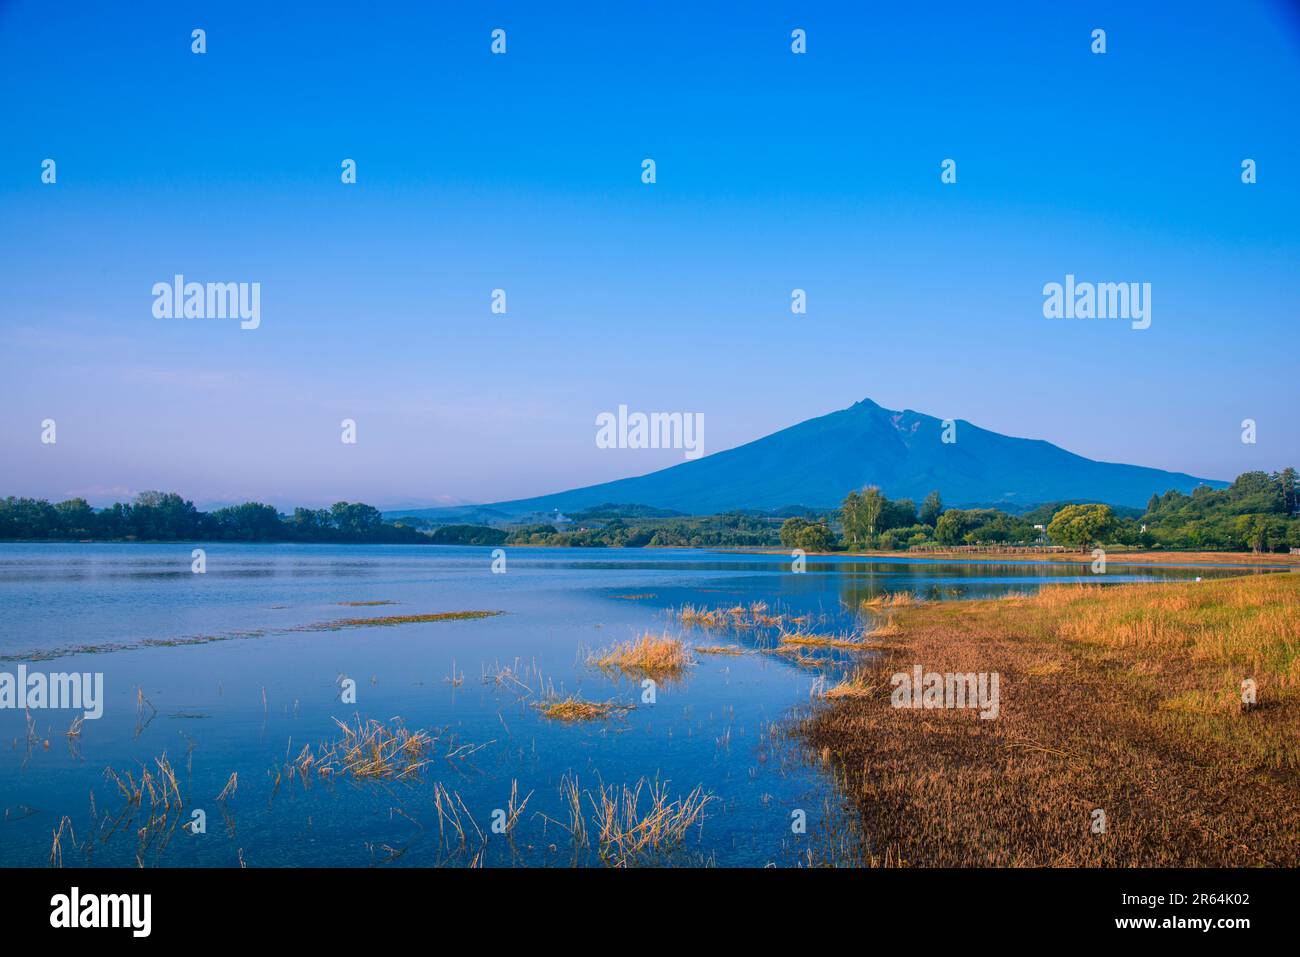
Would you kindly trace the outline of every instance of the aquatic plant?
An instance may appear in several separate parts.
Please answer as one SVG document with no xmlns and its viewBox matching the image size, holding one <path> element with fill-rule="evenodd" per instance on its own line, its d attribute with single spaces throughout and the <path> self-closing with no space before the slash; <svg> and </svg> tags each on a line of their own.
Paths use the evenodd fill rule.
<svg viewBox="0 0 1300 957">
<path fill-rule="evenodd" d="M 591 654 L 587 657 L 588 664 L 603 670 L 653 678 L 678 677 L 695 663 L 690 648 L 678 639 L 666 635 L 656 636 L 646 632 L 637 640 L 618 644 Z"/>
<path fill-rule="evenodd" d="M 571 695 L 565 698 L 556 698 L 536 703 L 532 706 L 540 711 L 545 717 L 562 721 L 588 721 L 603 720 L 616 715 L 626 713 L 631 707 L 612 702 L 591 702 Z"/>
<path fill-rule="evenodd" d="M 698 786 L 684 797 L 670 801 L 666 782 L 649 782 L 643 777 L 633 786 L 601 786 L 595 791 L 588 791 L 587 796 L 594 813 L 593 817 L 599 852 L 603 861 L 614 866 L 625 867 L 652 853 L 673 848 L 681 842 L 692 827 L 702 823 L 705 810 L 716 798 Z M 648 807 L 641 808 L 643 791 L 648 797 Z"/>
<path fill-rule="evenodd" d="M 364 618 L 352 618 L 338 619 L 307 626 L 297 630 L 311 631 L 363 627 L 388 627 L 397 625 L 480 619 L 502 615 L 503 611 L 476 610 L 413 615 L 383 616 Z"/>
<path fill-rule="evenodd" d="M 832 648 L 855 650 L 862 650 L 866 647 L 860 637 L 847 635 L 818 634 L 797 632 L 787 633 L 780 634 L 780 642 L 785 645 Z"/>
<path fill-rule="evenodd" d="M 405 779 L 428 764 L 435 737 L 427 731 L 409 731 L 398 717 L 386 723 L 375 719 L 363 720 L 357 715 L 354 726 L 334 719 L 343 734 L 342 738 L 322 745 L 320 754 L 313 754 L 308 747 L 295 763 L 303 773 L 312 768 L 318 775 L 335 777 L 346 776 L 363 779 Z"/>
</svg>

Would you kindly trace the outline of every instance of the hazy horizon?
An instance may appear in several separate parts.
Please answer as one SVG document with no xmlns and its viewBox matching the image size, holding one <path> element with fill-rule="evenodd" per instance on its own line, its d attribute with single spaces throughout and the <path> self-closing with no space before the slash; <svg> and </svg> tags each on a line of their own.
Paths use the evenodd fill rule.
<svg viewBox="0 0 1300 957">
<path fill-rule="evenodd" d="M 203 507 L 255 499 L 282 507 L 358 500 L 392 509 L 519 499 L 651 472 L 683 461 L 680 450 L 598 449 L 594 417 L 617 408 L 703 413 L 709 455 L 864 399 L 1050 443 L 1089 458 L 1220 479 L 1297 464 L 1294 279 L 1300 274 L 1300 188 L 1287 165 L 1300 147 L 1291 98 L 1300 69 L 1300 29 L 1284 2 L 1185 6 L 1178 17 L 1124 6 L 864 11 L 845 5 L 639 11 L 580 4 L 561 11 L 505 3 L 488 9 L 280 10 L 239 2 L 210 11 L 153 2 L 53 19 L 33 0 L 0 4 L 0 191 L 2 471 L 0 494 L 109 503 L 148 489 L 177 491 Z M 1151 325 L 1043 318 L 1043 286 L 1066 279 L 1152 284 Z M 196 282 L 260 282 L 260 323 L 155 318 L 153 286 L 180 274 Z M 490 53 L 492 29 L 508 31 L 508 53 Z M 791 290 L 807 290 L 807 314 L 791 314 Z M 791 54 L 792 29 L 807 30 L 807 54 Z M 341 420 L 356 420 L 357 444 L 340 443 Z M 1106 29 L 1106 54 L 1089 51 L 1092 29 Z M 489 311 L 495 288 L 509 294 L 505 316 Z M 207 53 L 191 53 L 192 29 L 206 29 Z M 957 183 L 940 183 L 941 162 L 956 160 Z M 356 160 L 357 183 L 340 182 L 342 160 Z M 1243 419 L 1259 423 L 1256 444 L 1241 442 Z M 641 183 L 642 159 L 656 160 L 657 182 Z M 1258 182 L 1241 182 L 1243 159 L 1257 161 Z M 57 444 L 41 443 L 43 420 L 57 422 Z M 57 161 L 57 183 L 41 182 L 44 159 Z"/>
</svg>

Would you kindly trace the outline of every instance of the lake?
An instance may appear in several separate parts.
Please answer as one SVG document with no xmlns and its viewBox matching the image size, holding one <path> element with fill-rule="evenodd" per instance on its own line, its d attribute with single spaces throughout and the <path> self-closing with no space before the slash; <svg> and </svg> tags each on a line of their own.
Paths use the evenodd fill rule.
<svg viewBox="0 0 1300 957">
<path fill-rule="evenodd" d="M 678 549 L 505 549 L 505 573 L 493 573 L 492 548 L 461 547 L 206 544 L 206 572 L 194 574 L 188 544 L 0 544 L 0 671 L 103 673 L 103 715 L 68 735 L 79 710 L 0 710 L 0 844 L 3 866 L 45 866 L 57 831 L 61 862 L 104 866 L 573 866 L 616 862 L 732 866 L 854 863 L 853 821 L 829 767 L 801 746 L 792 726 L 849 664 L 852 653 L 826 648 L 779 655 L 777 625 L 704 630 L 682 626 L 676 609 L 766 605 L 761 613 L 818 633 L 857 633 L 872 623 L 858 610 L 863 599 L 903 591 L 936 601 L 1031 591 L 1048 582 L 1117 582 L 1240 574 L 1242 569 L 1118 567 L 1094 577 L 1086 565 L 812 557 L 799 575 L 781 555 Z M 632 796 L 638 817 L 659 793 L 666 812 L 693 793 L 704 805 L 680 838 L 645 855 L 603 854 L 593 817 Z M 605 672 L 586 663 L 589 653 L 649 632 L 744 653 L 699 655 L 683 676 L 646 688 L 639 676 Z M 339 726 L 373 720 L 428 737 L 398 740 L 400 776 L 350 774 L 337 746 L 357 745 Z M 620 708 L 606 720 L 567 723 L 545 717 L 534 704 L 571 695 Z M 365 620 L 465 611 L 502 612 L 491 617 L 367 626 Z M 574 839 L 571 799 L 577 794 L 588 840 Z M 181 829 L 198 809 L 206 821 L 202 834 Z M 337 756 L 330 775 L 319 773 L 327 755 Z"/>
</svg>

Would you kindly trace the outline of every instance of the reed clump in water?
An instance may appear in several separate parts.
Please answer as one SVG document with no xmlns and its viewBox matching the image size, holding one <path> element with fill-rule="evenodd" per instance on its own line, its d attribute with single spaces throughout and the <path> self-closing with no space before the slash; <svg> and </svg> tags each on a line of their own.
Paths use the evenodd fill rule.
<svg viewBox="0 0 1300 957">
<path fill-rule="evenodd" d="M 678 612 L 678 617 L 683 624 L 712 629 L 730 628 L 740 630 L 781 626 L 786 619 L 786 615 L 769 613 L 769 605 L 761 601 L 743 605 L 739 604 L 728 608 L 719 608 L 709 609 L 688 604 L 683 606 Z"/>
<path fill-rule="evenodd" d="M 844 649 L 849 650 L 864 650 L 866 646 L 860 637 L 849 635 L 817 634 L 797 632 L 780 634 L 780 642 L 785 645 Z"/>
<path fill-rule="evenodd" d="M 691 828 L 702 824 L 705 810 L 716 798 L 697 787 L 683 797 L 671 801 L 665 783 L 649 782 L 643 778 L 633 786 L 599 786 L 598 790 L 586 792 L 594 813 L 592 820 L 602 861 L 613 866 L 625 867 L 655 853 L 673 848 L 681 843 Z M 642 808 L 642 793 L 648 796 L 648 806 Z"/>
<path fill-rule="evenodd" d="M 795 645 L 779 645 L 773 648 L 763 650 L 767 653 L 779 656 L 801 667 L 816 670 L 820 670 L 830 663 L 826 658 L 808 654 L 802 647 Z"/>
<path fill-rule="evenodd" d="M 139 866 L 144 866 L 144 860 L 151 848 L 160 857 L 181 821 L 184 804 L 174 768 L 164 753 L 153 761 L 153 769 L 141 763 L 138 777 L 130 770 L 119 772 L 109 766 L 105 771 L 105 778 L 114 784 L 124 799 L 123 808 L 115 815 L 105 814 L 96 822 L 101 843 L 106 843 L 117 831 L 134 832 L 138 840 L 136 859 Z M 92 792 L 91 799 L 92 819 L 99 817 Z M 88 840 L 83 846 L 88 854 L 95 843 Z"/>
<path fill-rule="evenodd" d="M 348 777 L 363 779 L 402 779 L 410 777 L 428 764 L 435 739 L 428 731 L 410 731 L 397 717 L 386 723 L 375 719 L 364 720 L 357 716 L 353 726 L 334 718 L 344 737 L 322 745 L 319 754 L 313 754 L 308 745 L 294 763 L 304 776 L 309 769 L 321 776 Z"/>
<path fill-rule="evenodd" d="M 626 713 L 630 707 L 613 702 L 598 702 L 588 701 L 572 695 L 564 698 L 557 697 L 546 701 L 538 702 L 533 705 L 544 717 L 567 722 L 604 720 L 614 716 Z"/>
<path fill-rule="evenodd" d="M 61 818 L 57 830 L 52 832 L 53 838 L 49 861 L 49 867 L 63 868 L 63 859 L 62 840 L 65 828 L 68 830 L 74 849 L 80 849 L 76 841 L 75 832 L 72 827 L 71 819 L 66 815 Z"/>
<path fill-rule="evenodd" d="M 658 679 L 679 677 L 695 663 L 690 648 L 680 640 L 666 635 L 656 636 L 646 632 L 639 639 L 615 645 L 588 655 L 588 664 L 605 671 L 615 671 L 624 674 Z"/>
<path fill-rule="evenodd" d="M 698 608 L 688 603 L 679 610 L 678 615 L 683 624 L 707 628 L 720 628 L 729 626 L 730 621 L 725 611 L 717 609 Z"/>
</svg>

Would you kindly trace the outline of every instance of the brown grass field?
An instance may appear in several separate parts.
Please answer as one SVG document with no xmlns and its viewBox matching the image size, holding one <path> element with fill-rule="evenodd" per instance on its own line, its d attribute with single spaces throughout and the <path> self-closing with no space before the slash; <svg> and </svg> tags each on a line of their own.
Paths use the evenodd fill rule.
<svg viewBox="0 0 1300 957">
<path fill-rule="evenodd" d="M 884 611 L 888 621 L 870 637 L 880 651 L 830 694 L 802 729 L 821 756 L 832 759 L 861 815 L 872 865 L 897 866 L 1300 866 L 1300 574 L 1280 573 L 1208 581 L 1107 586 L 1052 586 L 1031 597 L 923 604 Z M 999 672 L 1001 714 L 982 721 L 973 710 L 892 708 L 889 676 L 919 664 L 934 672 Z M 1249 677 L 1256 684 L 1256 706 L 1242 705 L 1242 682 Z M 1092 832 L 1097 808 L 1105 813 L 1105 833 Z"/>
</svg>

